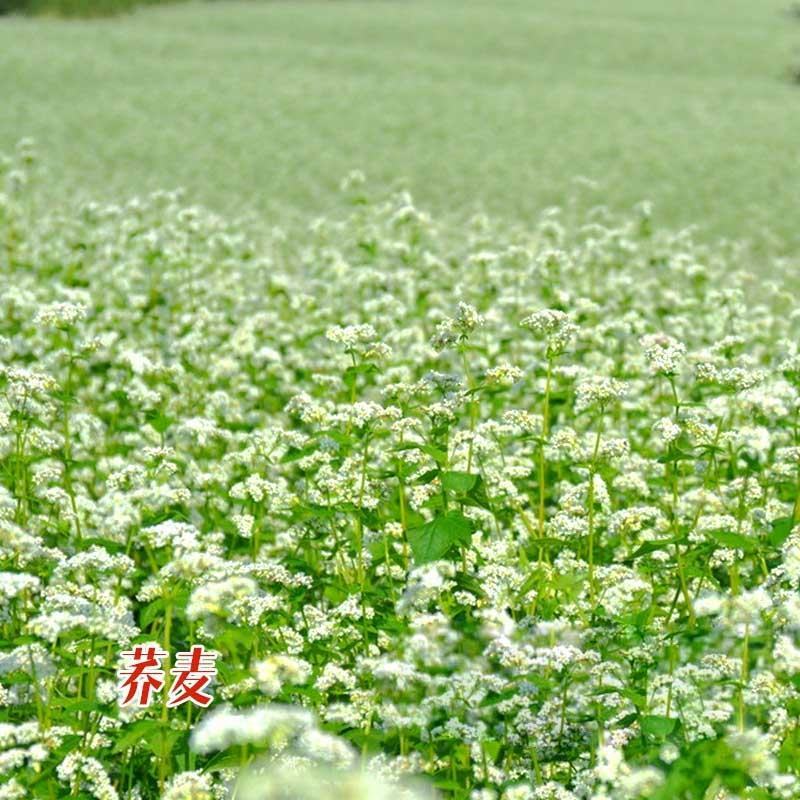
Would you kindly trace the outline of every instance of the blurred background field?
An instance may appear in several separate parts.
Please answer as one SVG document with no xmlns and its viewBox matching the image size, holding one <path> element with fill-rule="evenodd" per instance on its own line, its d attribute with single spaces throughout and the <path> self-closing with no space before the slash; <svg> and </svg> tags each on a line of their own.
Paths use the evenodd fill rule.
<svg viewBox="0 0 800 800">
<path fill-rule="evenodd" d="M 699 224 L 709 236 L 758 236 L 768 227 L 788 248 L 800 238 L 796 219 L 800 189 L 800 88 L 787 77 L 800 43 L 800 25 L 778 0 L 477 0 L 263 1 L 152 5 L 108 19 L 0 16 L 0 152 L 24 136 L 34 136 L 47 162 L 46 191 L 54 200 L 79 193 L 116 199 L 156 188 L 187 187 L 191 198 L 230 214 L 252 209 L 274 223 L 333 210 L 339 181 L 351 168 L 363 168 L 373 183 L 407 185 L 419 202 L 442 215 L 480 210 L 523 222 L 545 206 L 564 202 L 576 176 L 588 176 L 602 185 L 593 200 L 620 210 L 646 198 L 654 202 L 657 220 L 673 225 Z"/>
</svg>

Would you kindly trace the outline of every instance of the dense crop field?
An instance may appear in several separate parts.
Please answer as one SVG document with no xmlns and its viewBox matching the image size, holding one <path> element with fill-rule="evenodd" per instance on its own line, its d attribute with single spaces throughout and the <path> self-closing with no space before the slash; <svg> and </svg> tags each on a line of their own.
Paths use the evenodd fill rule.
<svg viewBox="0 0 800 800">
<path fill-rule="evenodd" d="M 529 223 L 546 205 L 564 204 L 573 178 L 582 174 L 599 182 L 598 200 L 620 211 L 645 198 L 653 199 L 656 218 L 674 228 L 698 224 L 709 236 L 766 238 L 766 230 L 795 243 L 800 161 L 796 142 L 800 123 L 800 90 L 786 78 L 800 48 L 800 23 L 784 13 L 791 0 L 448 0 L 379 2 L 317 0 L 313 2 L 237 2 L 167 5 L 108 20 L 0 19 L 0 150 L 9 150 L 21 136 L 35 136 L 53 165 L 47 183 L 51 196 L 70 197 L 77 193 L 113 201 L 149 190 L 186 186 L 192 197 L 225 214 L 256 210 L 272 222 L 331 212 L 340 176 L 357 167 L 383 185 L 405 178 L 415 197 L 443 217 L 484 206 L 492 215 Z"/>
<path fill-rule="evenodd" d="M 777 0 L 503 0 L 247 2 L 154 4 L 110 19 L 0 16 L 0 162 L 0 800 L 800 800 L 800 238 L 796 223 L 800 166 L 800 10 Z M 129 0 L 58 0 L 63 10 L 97 13 Z"/>
<path fill-rule="evenodd" d="M 460 227 L 438 222 L 403 193 L 384 196 L 355 173 L 344 182 L 339 203 L 348 213 L 266 233 L 226 221 L 172 193 L 41 210 L 41 173 L 27 143 L 6 166 L 0 223 L 0 798 L 379 800 L 437 794 L 452 800 L 718 800 L 800 798 L 800 357 L 794 263 L 776 262 L 767 283 L 743 246 L 704 245 L 654 225 L 647 204 L 619 219 L 600 206 L 551 209 L 520 229 L 476 217 Z M 170 654 L 201 644 L 218 659 L 211 707 L 121 706 L 117 672 L 123 650 L 151 644 Z"/>
</svg>

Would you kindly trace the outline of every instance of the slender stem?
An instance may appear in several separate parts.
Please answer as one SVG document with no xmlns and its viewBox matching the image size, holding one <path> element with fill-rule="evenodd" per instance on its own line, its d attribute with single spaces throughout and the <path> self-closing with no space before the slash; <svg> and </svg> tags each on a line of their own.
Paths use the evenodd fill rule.
<svg viewBox="0 0 800 800">
<path fill-rule="evenodd" d="M 365 442 L 361 466 L 359 492 L 357 502 L 357 513 L 355 523 L 355 539 L 358 579 L 360 590 L 363 594 L 365 577 L 365 570 L 363 558 L 363 524 L 361 518 L 362 508 L 366 485 L 369 447 L 370 440 L 368 436 Z"/>
<path fill-rule="evenodd" d="M 73 381 L 74 347 L 71 336 L 68 336 L 68 359 L 67 376 L 63 406 L 64 465 L 65 470 L 64 474 L 65 488 L 70 499 L 70 503 L 74 518 L 78 543 L 82 542 L 82 535 L 81 524 L 77 506 L 71 470 L 72 458 L 70 421 L 70 406 L 72 397 Z"/>
<path fill-rule="evenodd" d="M 746 624 L 742 647 L 742 658 L 738 704 L 738 723 L 739 731 L 743 733 L 745 726 L 745 714 L 744 693 L 749 674 L 749 624 Z"/>
<path fill-rule="evenodd" d="M 589 582 L 591 609 L 593 614 L 596 607 L 596 596 L 594 550 L 595 524 L 595 477 L 597 473 L 597 462 L 601 438 L 603 417 L 601 415 L 596 434 L 592 458 L 589 473 L 588 498 L 588 551 L 589 573 Z"/>
<path fill-rule="evenodd" d="M 162 726 L 160 734 L 161 742 L 161 750 L 158 767 L 159 790 L 163 795 L 167 769 L 167 758 L 166 725 L 168 714 L 167 701 L 168 703 L 168 692 L 165 691 L 161 711 L 161 716 Z M 173 608 L 172 603 L 170 598 L 167 603 L 163 635 L 163 649 L 167 652 L 166 664 L 167 672 L 171 661 L 170 655 Z"/>
<path fill-rule="evenodd" d="M 793 510 L 792 520 L 794 525 L 800 523 L 800 469 L 798 469 L 797 484 L 796 493 L 796 497 Z"/>
<path fill-rule="evenodd" d="M 467 466 L 467 472 L 471 472 L 473 458 L 474 440 L 474 433 L 477 423 L 479 407 L 477 402 L 471 398 L 469 403 L 470 423 L 470 438 L 468 447 Z M 461 358 L 467 381 L 468 389 L 472 392 L 474 388 L 474 384 L 467 360 L 465 351 L 461 349 Z"/>
<path fill-rule="evenodd" d="M 669 647 L 669 675 L 670 681 L 668 686 L 668 690 L 666 702 L 665 714 L 666 718 L 670 716 L 673 694 L 673 677 L 676 660 L 675 645 L 671 644 Z"/>
<path fill-rule="evenodd" d="M 550 398 L 552 378 L 552 358 L 548 358 L 547 363 L 546 383 L 543 404 L 542 419 L 542 439 L 539 450 L 538 498 L 539 502 L 538 514 L 539 530 L 539 536 L 544 537 L 545 515 L 546 473 L 545 445 L 549 435 L 549 420 Z M 540 549 L 540 559 L 542 552 Z"/>
</svg>

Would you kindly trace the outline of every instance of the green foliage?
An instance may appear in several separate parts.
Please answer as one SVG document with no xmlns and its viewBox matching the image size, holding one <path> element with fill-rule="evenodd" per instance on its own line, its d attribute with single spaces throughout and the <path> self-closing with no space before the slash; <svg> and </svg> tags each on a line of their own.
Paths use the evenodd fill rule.
<svg viewBox="0 0 800 800">
<path fill-rule="evenodd" d="M 728 745 L 723 741 L 698 742 L 689 747 L 670 768 L 667 780 L 654 795 L 654 800 L 701 800 L 708 796 L 709 788 L 713 786 L 718 792 L 725 790 L 736 793 L 747 792 L 744 796 L 753 800 L 769 800 L 772 796 L 768 791 L 756 789 L 751 778 L 741 765 Z"/>
<path fill-rule="evenodd" d="M 526 225 L 546 206 L 561 205 L 575 218 L 595 203 L 626 211 L 644 198 L 653 202 L 653 224 L 677 229 L 697 225 L 706 240 L 752 238 L 768 251 L 792 252 L 800 237 L 795 221 L 800 162 L 793 157 L 800 117 L 797 89 L 785 80 L 787 62 L 798 46 L 800 30 L 778 13 L 784 1 L 737 0 L 505 0 L 501 3 L 472 0 L 405 0 L 345 2 L 334 0 L 214 0 L 207 2 L 161 4 L 108 20 L 4 19 L 0 29 L 0 72 L 3 76 L 0 150 L 9 150 L 20 136 L 29 135 L 46 145 L 54 166 L 46 182 L 47 201 L 68 200 L 76 193 L 109 202 L 160 188 L 186 187 L 193 200 L 230 215 L 253 212 L 279 226 L 326 214 L 340 206 L 339 180 L 356 166 L 379 185 L 402 185 L 438 217 L 463 219 L 478 210 L 511 223 Z M 374 199 L 368 187 L 353 188 L 353 200 Z M 768 260 L 756 257 L 750 267 L 761 271 Z M 368 235 L 358 247 L 374 246 Z"/>
<path fill-rule="evenodd" d="M 27 140 L 0 166 L 0 765 L 3 797 L 153 800 L 422 799 L 428 789 L 395 783 L 411 772 L 444 800 L 722 800 L 770 800 L 800 795 L 800 317 L 796 309 L 797 264 L 781 259 L 772 267 L 780 279 L 754 287 L 747 249 L 736 244 L 708 247 L 649 223 L 595 209 L 582 224 L 551 208 L 524 229 L 477 219 L 465 226 L 436 222 L 403 191 L 373 202 L 358 175 L 348 177 L 349 212 L 283 231 L 234 223 L 165 191 L 115 204 L 83 203 L 41 215 L 34 200 L 43 172 Z M 167 684 L 178 653 L 200 643 L 218 658 L 211 707 L 168 707 L 164 691 L 145 709 L 120 707 L 120 653 L 150 642 L 165 650 Z"/>
<path fill-rule="evenodd" d="M 38 15 L 85 18 L 113 16 L 128 12 L 141 5 L 152 5 L 167 0 L 0 0 L 0 15 L 15 13 Z"/>
<path fill-rule="evenodd" d="M 460 513 L 456 511 L 450 511 L 417 528 L 409 529 L 408 534 L 408 540 L 417 563 L 425 563 L 438 560 L 447 555 L 455 545 L 465 546 L 469 544 L 470 536 L 473 529 L 472 523 Z"/>
<path fill-rule="evenodd" d="M 678 723 L 678 719 L 665 717 L 660 715 L 645 715 L 640 720 L 640 727 L 643 734 L 657 738 L 662 739 L 672 733 Z"/>
</svg>

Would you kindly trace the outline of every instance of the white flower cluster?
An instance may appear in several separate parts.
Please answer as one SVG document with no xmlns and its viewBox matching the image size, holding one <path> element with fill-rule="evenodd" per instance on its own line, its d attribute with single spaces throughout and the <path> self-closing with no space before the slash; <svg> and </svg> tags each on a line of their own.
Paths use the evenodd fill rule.
<svg viewBox="0 0 800 800">
<path fill-rule="evenodd" d="M 332 797 L 377 800 L 427 796 L 407 776 L 439 788 L 442 800 L 632 800 L 685 798 L 800 798 L 800 323 L 790 259 L 774 264 L 774 281 L 753 281 L 747 248 L 696 245 L 687 231 L 671 234 L 597 208 L 580 228 L 552 209 L 525 229 L 510 230 L 479 215 L 458 228 L 436 224 L 405 194 L 370 203 L 352 176 L 347 216 L 260 234 L 165 193 L 32 218 L 21 181 L 0 217 L 0 798 L 71 797 L 115 800 Z M 149 641 L 173 655 L 199 643 L 218 657 L 212 707 L 118 706 L 118 652 Z"/>
<path fill-rule="evenodd" d="M 557 309 L 543 309 L 527 316 L 521 321 L 521 325 L 527 328 L 540 338 L 544 339 L 548 358 L 554 358 L 564 353 L 577 333 L 579 328 L 570 320 L 569 314 Z"/>
</svg>

